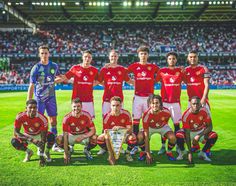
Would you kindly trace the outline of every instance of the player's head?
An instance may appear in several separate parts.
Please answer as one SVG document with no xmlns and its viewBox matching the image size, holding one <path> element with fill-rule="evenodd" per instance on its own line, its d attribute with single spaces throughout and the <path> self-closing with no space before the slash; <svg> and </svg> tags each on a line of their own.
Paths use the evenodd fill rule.
<svg viewBox="0 0 236 186">
<path fill-rule="evenodd" d="M 27 99 L 26 106 L 26 110 L 27 114 L 30 118 L 34 118 L 36 116 L 37 110 L 37 101 L 33 99 L 29 99 L 28 101 Z"/>
<path fill-rule="evenodd" d="M 47 45 L 43 45 L 41 46 L 40 46 L 38 50 L 40 59 L 42 61 L 48 61 L 49 57 L 49 47 Z"/>
<path fill-rule="evenodd" d="M 190 51 L 188 54 L 187 60 L 189 64 L 189 65 L 194 66 L 196 66 L 198 63 L 198 55 L 196 51 Z"/>
<path fill-rule="evenodd" d="M 178 54 L 175 52 L 172 51 L 166 54 L 166 59 L 169 67 L 174 67 L 175 66 L 177 62 Z"/>
<path fill-rule="evenodd" d="M 140 62 L 142 62 L 146 63 L 148 59 L 149 55 L 149 48 L 146 46 L 140 46 L 137 51 L 139 59 L 140 59 Z"/>
<path fill-rule="evenodd" d="M 86 50 L 85 52 L 84 50 L 82 57 L 83 63 L 85 66 L 89 66 L 91 64 L 92 60 L 92 52 L 88 50 Z"/>
<path fill-rule="evenodd" d="M 109 53 L 109 59 L 111 64 L 117 64 L 118 59 L 119 57 L 117 52 L 113 49 L 113 51 L 112 49 Z"/>
<path fill-rule="evenodd" d="M 111 113 L 115 114 L 119 114 L 122 106 L 122 101 L 120 97 L 116 96 L 115 96 L 111 98 L 110 101 L 111 109 Z"/>
<path fill-rule="evenodd" d="M 192 113 L 198 113 L 201 107 L 201 105 L 200 98 L 198 96 L 195 96 L 191 97 L 190 101 L 190 105 Z"/>
<path fill-rule="evenodd" d="M 162 101 L 162 97 L 159 95 L 158 95 L 153 94 L 149 96 L 147 102 L 148 102 L 148 106 L 153 112 L 157 112 L 161 110 L 162 110 L 163 105 Z"/>
<path fill-rule="evenodd" d="M 82 109 L 82 101 L 78 98 L 76 98 L 71 101 L 72 109 L 73 114 L 76 115 L 80 113 Z"/>
</svg>

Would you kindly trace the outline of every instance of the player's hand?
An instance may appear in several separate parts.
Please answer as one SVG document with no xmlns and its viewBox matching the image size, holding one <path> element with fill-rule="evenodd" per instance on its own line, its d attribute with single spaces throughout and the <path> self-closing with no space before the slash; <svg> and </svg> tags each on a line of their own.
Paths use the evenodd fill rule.
<svg viewBox="0 0 236 186">
<path fill-rule="evenodd" d="M 75 141 L 78 143 L 82 142 L 85 138 L 84 139 L 83 135 L 79 135 L 76 139 Z"/>
<path fill-rule="evenodd" d="M 103 66 L 106 68 L 110 67 L 111 64 L 109 63 L 107 63 Z"/>
<path fill-rule="evenodd" d="M 206 99 L 202 98 L 200 102 L 203 108 L 204 106 L 205 108 L 206 103 Z"/>
<path fill-rule="evenodd" d="M 44 157 L 42 156 L 40 156 L 39 164 L 41 167 L 45 166 L 46 162 Z"/>
<path fill-rule="evenodd" d="M 189 164 L 193 164 L 192 155 L 192 153 L 190 152 L 188 152 L 188 162 Z"/>
<path fill-rule="evenodd" d="M 64 152 L 64 164 L 67 165 L 70 163 L 70 155 L 69 154 L 65 154 Z"/>
<path fill-rule="evenodd" d="M 193 143 L 194 145 L 198 144 L 200 137 L 201 136 L 197 135 L 193 138 Z"/>
<path fill-rule="evenodd" d="M 153 159 L 150 153 L 147 153 L 146 156 L 146 162 L 147 164 L 151 164 L 153 161 Z"/>
</svg>

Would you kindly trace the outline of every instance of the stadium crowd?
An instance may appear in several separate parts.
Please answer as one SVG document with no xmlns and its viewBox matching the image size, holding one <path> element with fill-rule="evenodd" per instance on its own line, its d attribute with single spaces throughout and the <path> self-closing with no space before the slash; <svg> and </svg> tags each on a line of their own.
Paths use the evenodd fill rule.
<svg viewBox="0 0 236 186">
<path fill-rule="evenodd" d="M 111 48 L 116 48 L 121 53 L 136 53 L 136 50 L 142 43 L 150 47 L 150 52 L 161 52 L 161 46 L 175 46 L 178 52 L 187 52 L 191 50 L 195 50 L 198 52 L 212 53 L 213 52 L 225 52 L 236 53 L 236 29 L 234 26 L 226 25 L 220 27 L 217 25 L 211 25 L 213 26 L 205 25 L 201 26 L 197 25 L 190 26 L 186 25 L 162 26 L 150 25 L 141 27 L 136 25 L 130 25 L 127 28 L 125 25 L 115 26 L 108 26 L 104 25 L 96 26 L 92 25 L 88 26 L 69 25 L 67 26 L 43 26 L 34 34 L 26 30 L 23 31 L 17 30 L 9 32 L 0 32 L 0 54 L 33 54 L 37 53 L 38 46 L 44 44 L 49 44 L 51 54 L 77 54 L 89 48 L 93 53 L 102 54 L 107 54 Z"/>
</svg>

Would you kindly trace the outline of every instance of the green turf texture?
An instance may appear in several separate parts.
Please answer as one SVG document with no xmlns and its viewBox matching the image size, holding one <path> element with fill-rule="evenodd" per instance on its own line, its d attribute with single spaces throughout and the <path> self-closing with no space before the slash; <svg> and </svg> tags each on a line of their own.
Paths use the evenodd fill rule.
<svg viewBox="0 0 236 186">
<path fill-rule="evenodd" d="M 211 90 L 209 94 L 213 120 L 213 129 L 218 133 L 219 138 L 216 144 L 212 149 L 213 155 L 211 164 L 198 159 L 196 154 L 194 154 L 194 166 L 189 166 L 186 160 L 181 161 L 171 162 L 167 159 L 165 155 L 157 156 L 157 152 L 160 147 L 160 139 L 159 135 L 155 135 L 151 140 L 151 149 L 153 150 L 155 162 L 151 165 L 146 165 L 145 162 L 139 162 L 136 155 L 134 162 L 126 162 L 123 154 L 115 166 L 110 166 L 106 160 L 108 155 L 100 156 L 95 155 L 100 148 L 97 147 L 91 151 L 94 157 L 94 161 L 87 161 L 82 152 L 83 146 L 79 145 L 75 146 L 75 154 L 73 154 L 70 166 L 64 166 L 63 159 L 63 154 L 52 152 L 53 162 L 44 167 L 39 167 L 35 147 L 31 146 L 35 153 L 32 157 L 32 161 L 25 163 L 21 162 L 24 158 L 25 154 L 21 151 L 17 151 L 11 146 L 10 141 L 13 134 L 13 124 L 16 114 L 25 109 L 26 92 L 16 92 L 0 93 L 0 185 L 236 185 L 236 94 L 236 90 Z M 61 133 L 61 123 L 64 115 L 70 111 L 70 105 L 71 91 L 57 91 L 58 115 L 58 123 L 59 133 Z M 96 116 L 95 123 L 97 130 L 97 134 L 101 133 L 102 120 L 101 113 L 101 101 L 103 91 L 94 91 L 95 107 Z M 125 100 L 124 108 L 131 111 L 133 92 L 132 90 L 124 91 Z M 183 91 L 181 99 L 182 109 L 186 109 L 187 103 L 186 91 Z M 158 89 L 155 93 L 159 93 Z M 172 121 L 170 124 L 173 127 Z"/>
</svg>

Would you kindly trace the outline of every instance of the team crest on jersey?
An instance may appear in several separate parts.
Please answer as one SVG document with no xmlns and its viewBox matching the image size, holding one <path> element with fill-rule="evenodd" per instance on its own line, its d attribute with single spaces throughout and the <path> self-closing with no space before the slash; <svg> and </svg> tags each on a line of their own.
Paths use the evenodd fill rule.
<svg viewBox="0 0 236 186">
<path fill-rule="evenodd" d="M 116 76 L 112 76 L 112 79 L 111 77 L 112 81 L 116 81 L 117 80 Z"/>
<path fill-rule="evenodd" d="M 144 77 L 148 74 L 144 71 L 142 71 L 141 75 Z"/>
<path fill-rule="evenodd" d="M 150 71 L 152 70 L 152 67 L 149 66 L 147 69 Z"/>
<path fill-rule="evenodd" d="M 75 124 L 73 123 L 71 123 L 70 126 L 75 126 Z"/>
<path fill-rule="evenodd" d="M 121 75 L 122 74 L 121 71 L 118 71 L 118 74 Z"/>
<path fill-rule="evenodd" d="M 121 121 L 121 123 L 125 123 L 125 119 L 121 119 L 120 123 Z"/>
<path fill-rule="evenodd" d="M 198 124 L 193 124 L 194 129 L 197 129 L 198 128 Z"/>
<path fill-rule="evenodd" d="M 199 120 L 203 120 L 203 116 L 199 116 Z"/>
<path fill-rule="evenodd" d="M 164 121 L 165 119 L 165 117 L 162 117 L 161 120 Z"/>
<path fill-rule="evenodd" d="M 180 72 L 176 72 L 175 75 L 178 76 L 180 75 Z"/>
<path fill-rule="evenodd" d="M 91 71 L 88 73 L 91 75 L 93 75 L 93 72 Z"/>
<path fill-rule="evenodd" d="M 198 71 L 197 70 L 196 75 L 200 75 L 200 73 L 202 72 Z"/>
<path fill-rule="evenodd" d="M 54 74 L 56 72 L 54 71 L 56 70 L 52 69 L 50 70 L 51 74 Z"/>
<path fill-rule="evenodd" d="M 153 118 L 150 122 L 151 123 L 155 122 L 154 121 Z"/>
<path fill-rule="evenodd" d="M 84 76 L 83 79 L 84 81 L 88 81 L 88 77 L 86 76 Z"/>
<path fill-rule="evenodd" d="M 194 82 L 195 80 L 192 76 L 190 79 L 190 82 Z"/>
<path fill-rule="evenodd" d="M 111 122 L 111 125 L 115 125 L 115 123 L 113 122 Z"/>
<path fill-rule="evenodd" d="M 170 80 L 171 83 L 174 83 L 175 79 L 174 81 L 174 78 L 171 77 Z"/>
<path fill-rule="evenodd" d="M 191 120 L 190 119 L 190 123 L 193 123 L 195 121 Z"/>
<path fill-rule="evenodd" d="M 34 125 L 35 127 L 39 127 L 41 125 L 39 123 L 35 123 Z"/>
<path fill-rule="evenodd" d="M 26 122 L 22 123 L 27 126 L 29 124 Z"/>
<path fill-rule="evenodd" d="M 79 122 L 83 125 L 85 122 L 86 121 L 82 120 Z"/>
</svg>

